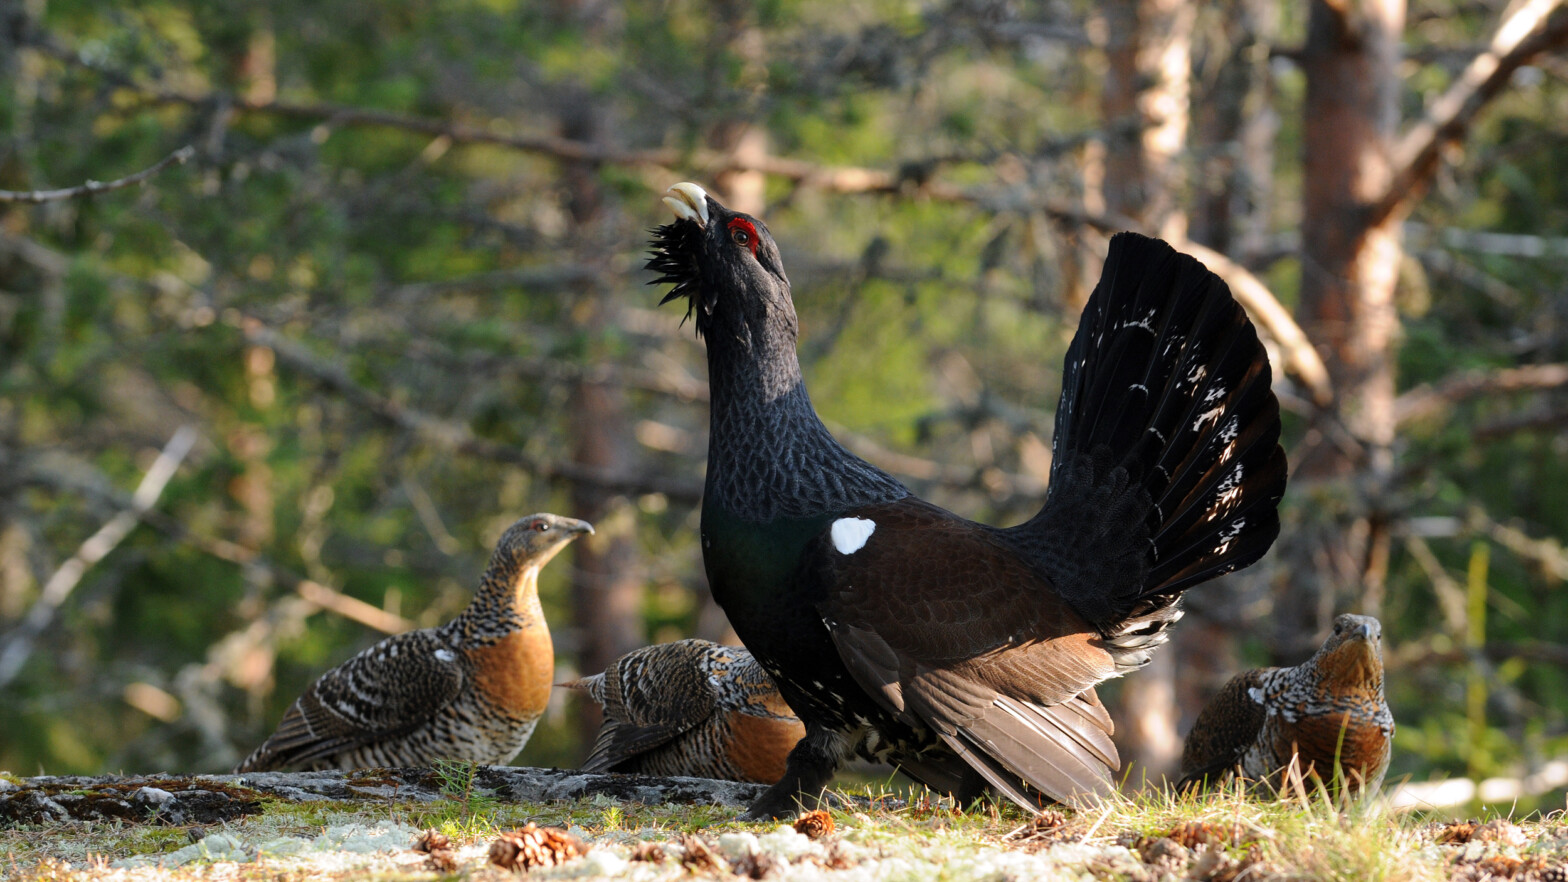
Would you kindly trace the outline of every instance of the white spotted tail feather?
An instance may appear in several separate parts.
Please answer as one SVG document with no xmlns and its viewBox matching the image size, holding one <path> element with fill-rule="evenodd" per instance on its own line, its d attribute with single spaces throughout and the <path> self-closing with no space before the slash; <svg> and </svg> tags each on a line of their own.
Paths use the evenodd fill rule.
<svg viewBox="0 0 1568 882">
<path fill-rule="evenodd" d="M 1271 369 L 1254 329 L 1221 280 L 1195 260 L 1154 239 L 1123 232 L 1112 239 L 1102 278 L 1086 307 L 1067 356 L 1053 448 L 1054 458 L 1046 505 L 1033 520 L 1008 532 L 1040 561 L 1060 594 L 1105 636 L 1121 671 L 1146 663 L 1149 649 L 1165 641 L 1165 628 L 1180 615 L 1175 606 L 1183 589 L 1251 564 L 1266 552 L 1279 532 L 1277 505 L 1285 489 L 1287 463 L 1279 443 L 1279 405 L 1270 387 Z"/>
</svg>

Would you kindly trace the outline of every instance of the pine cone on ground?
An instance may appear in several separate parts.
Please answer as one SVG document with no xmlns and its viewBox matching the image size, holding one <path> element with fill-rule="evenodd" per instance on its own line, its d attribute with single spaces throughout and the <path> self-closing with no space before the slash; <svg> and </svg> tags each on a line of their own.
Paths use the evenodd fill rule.
<svg viewBox="0 0 1568 882">
<path fill-rule="evenodd" d="M 804 835 L 815 841 L 834 832 L 834 823 L 831 816 L 827 811 L 818 809 L 804 813 L 795 821 L 793 826 L 795 831 Z"/>
<path fill-rule="evenodd" d="M 450 838 L 434 829 L 426 829 L 418 838 L 412 847 L 414 851 L 428 854 L 426 864 L 429 869 L 443 873 L 450 873 L 456 870 L 457 866 L 456 856 L 452 850 Z"/>
<path fill-rule="evenodd" d="M 662 844 L 650 841 L 643 841 L 636 844 L 633 848 L 630 860 L 634 861 L 654 863 L 662 863 L 667 859 L 668 855 Z"/>
<path fill-rule="evenodd" d="M 1206 845 L 1224 847 L 1244 841 L 1244 835 L 1238 826 L 1222 824 L 1208 821 L 1188 821 L 1179 823 L 1167 834 L 1170 839 L 1188 848 L 1195 848 L 1200 845 Z"/>
<path fill-rule="evenodd" d="M 722 857 L 716 854 L 699 836 L 687 835 L 682 838 L 681 845 L 683 849 L 681 864 L 693 873 L 715 873 L 725 871 L 726 865 Z"/>
<path fill-rule="evenodd" d="M 1451 822 L 1443 826 L 1438 832 L 1435 838 L 1436 844 L 1464 844 L 1469 842 L 1475 831 L 1477 825 L 1474 821 L 1467 820 Z"/>
<path fill-rule="evenodd" d="M 524 828 L 504 833 L 492 844 L 489 853 L 489 861 L 505 869 L 519 870 L 560 865 L 585 853 L 586 849 L 582 842 L 562 829 L 550 827 L 541 828 L 530 822 Z"/>
</svg>

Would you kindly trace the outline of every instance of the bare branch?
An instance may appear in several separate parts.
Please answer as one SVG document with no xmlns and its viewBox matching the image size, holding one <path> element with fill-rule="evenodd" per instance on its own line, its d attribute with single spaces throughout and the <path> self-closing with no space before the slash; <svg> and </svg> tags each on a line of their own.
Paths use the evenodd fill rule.
<svg viewBox="0 0 1568 882">
<path fill-rule="evenodd" d="M 1477 508 L 1470 513 L 1468 521 L 1471 528 L 1488 535 L 1494 540 L 1522 558 L 1533 561 L 1549 575 L 1559 581 L 1568 581 L 1568 552 L 1560 542 L 1549 538 L 1535 539 L 1518 527 L 1494 521 Z"/>
<path fill-rule="evenodd" d="M 1501 393 L 1552 389 L 1568 386 L 1568 364 L 1547 364 L 1498 369 L 1466 371 L 1446 378 L 1435 384 L 1424 384 L 1411 389 L 1397 397 L 1394 404 L 1396 421 L 1400 424 L 1441 414 L 1450 406 L 1469 399 Z"/>
<path fill-rule="evenodd" d="M 1468 619 L 1465 589 L 1449 575 L 1423 538 L 1416 535 L 1407 535 L 1405 539 L 1407 549 L 1430 581 L 1439 602 L 1439 606 L 1451 634 L 1464 634 Z"/>
<path fill-rule="evenodd" d="M 318 120 L 328 127 L 378 127 L 399 129 L 447 139 L 456 144 L 488 144 L 569 161 L 668 168 L 691 165 L 712 174 L 727 171 L 759 171 L 832 192 L 855 193 L 897 191 L 907 176 L 883 170 L 850 166 L 829 166 L 767 155 L 748 157 L 733 153 L 708 150 L 686 151 L 665 148 L 628 149 L 548 135 L 519 134 L 394 112 L 327 104 L 307 104 L 275 101 L 259 102 L 231 96 L 220 96 L 233 113 L 266 114 L 298 119 Z M 220 95 L 195 96 L 169 92 L 151 92 L 150 97 L 157 102 L 202 107 L 218 102 Z"/>
<path fill-rule="evenodd" d="M 1568 44 L 1568 15 L 1558 12 L 1563 0 L 1527 0 L 1500 24 L 1487 50 L 1475 57 L 1447 91 L 1430 105 L 1426 117 L 1405 134 L 1394 150 L 1394 175 L 1383 197 L 1373 204 L 1365 227 L 1374 228 L 1390 216 L 1404 210 L 1423 192 L 1439 165 L 1444 147 L 1463 138 L 1482 109 L 1508 85 L 1513 72 L 1540 54 Z"/>
<path fill-rule="evenodd" d="M 1568 408 L 1546 408 L 1533 410 L 1492 421 L 1476 427 L 1472 435 L 1477 440 L 1493 440 L 1524 432 L 1557 429 L 1568 425 Z"/>
<path fill-rule="evenodd" d="M 5 636 L 4 647 L 0 651 L 0 688 L 12 681 L 30 656 L 36 639 L 51 623 L 56 612 L 91 567 L 101 560 L 124 540 L 156 502 L 197 439 L 197 432 L 189 426 L 182 426 L 172 436 L 142 479 L 132 497 L 130 506 L 115 515 L 81 545 L 71 558 L 61 565 L 45 584 L 38 599 L 18 626 Z"/>
<path fill-rule="evenodd" d="M 309 579 L 301 579 L 295 586 L 296 592 L 305 600 L 317 606 L 387 634 L 396 634 L 410 630 L 413 626 L 409 620 Z"/>
<path fill-rule="evenodd" d="M 1408 238 L 1439 243 L 1446 248 L 1492 255 L 1531 258 L 1557 258 L 1568 257 L 1568 237 L 1496 232 L 1449 227 L 1436 228 L 1419 222 L 1405 221 L 1404 228 Z"/>
<path fill-rule="evenodd" d="M 1291 314 L 1253 273 L 1224 255 L 1195 242 L 1187 241 L 1174 245 L 1198 258 L 1227 283 L 1232 293 L 1250 315 L 1270 334 L 1283 350 L 1287 368 L 1306 386 L 1318 406 L 1325 407 L 1332 401 L 1333 393 L 1327 369 L 1320 356 Z"/>
<path fill-rule="evenodd" d="M 1091 215 L 1073 205 L 1053 203 L 1042 205 L 1029 193 L 1014 187 L 995 189 L 968 188 L 932 179 L 937 165 L 956 159 L 949 157 L 905 165 L 896 171 L 856 166 L 830 166 L 772 155 L 706 151 L 683 154 L 673 150 L 622 150 L 598 144 L 549 136 L 514 135 L 421 117 L 341 106 L 231 100 L 233 110 L 321 120 L 326 124 L 394 127 L 449 139 L 455 143 L 487 143 L 567 160 L 668 167 L 688 163 L 714 174 L 724 171 L 755 171 L 787 179 L 803 186 L 843 194 L 917 194 L 937 201 L 971 204 L 989 212 L 1029 214 L 1040 211 L 1056 219 L 1109 232 L 1138 228 L 1138 223 L 1124 217 Z M 1234 261 L 1193 242 L 1172 243 L 1195 254 L 1227 282 L 1238 299 L 1284 350 L 1287 368 L 1311 391 L 1314 401 L 1325 406 L 1333 397 L 1325 365 L 1292 317 L 1256 276 Z M 162 93 L 158 99 L 200 106 L 212 99 Z"/>
<path fill-rule="evenodd" d="M 249 342 L 272 349 L 278 360 L 338 393 L 351 403 L 387 422 L 411 432 L 426 442 L 454 451 L 520 467 L 540 478 L 589 483 L 619 492 L 636 493 L 659 492 L 676 501 L 695 504 L 701 497 L 701 485 L 697 481 L 673 476 L 646 474 L 619 474 L 566 461 L 546 462 L 513 447 L 476 436 L 468 426 L 431 415 L 393 400 L 363 387 L 353 380 L 342 366 L 326 361 L 295 340 L 267 327 L 254 317 L 242 320 L 241 330 Z"/>
<path fill-rule="evenodd" d="M 188 145 L 175 151 L 152 166 L 129 176 L 106 182 L 90 180 L 80 186 L 51 190 L 18 191 L 0 190 L 0 203 L 21 203 L 38 204 L 100 194 L 129 187 L 143 182 L 158 174 L 170 165 L 183 164 L 194 155 L 194 148 Z"/>
<path fill-rule="evenodd" d="M 281 584 L 294 590 L 313 609 L 323 609 L 389 634 L 411 630 L 412 622 L 302 576 L 272 561 L 256 550 L 227 540 L 195 533 L 184 523 L 159 511 L 148 508 L 140 513 L 140 521 L 169 538 L 220 560 L 260 573 L 267 582 Z M 63 463 L 54 458 L 35 458 L 18 469 L 21 481 L 94 497 L 109 505 L 131 510 L 135 507 L 134 497 L 126 497 L 116 491 L 108 479 L 90 465 L 65 456 Z"/>
</svg>

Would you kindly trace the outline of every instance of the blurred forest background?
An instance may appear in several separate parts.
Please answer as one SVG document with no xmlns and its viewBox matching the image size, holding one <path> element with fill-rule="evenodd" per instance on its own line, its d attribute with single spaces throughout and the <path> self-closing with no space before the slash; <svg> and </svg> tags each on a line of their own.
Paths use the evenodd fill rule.
<svg viewBox="0 0 1568 882">
<path fill-rule="evenodd" d="M 1053 0 L 667 0 L 380 0 L 0 0 L 0 196 L 0 767 L 20 774 L 224 770 L 257 743 L 316 674 L 391 631 L 441 622 L 463 606 L 501 529 L 537 509 L 592 519 L 600 529 L 543 574 L 561 680 L 647 642 L 727 631 L 704 588 L 696 526 L 707 430 L 703 349 L 642 268 L 648 228 L 667 219 L 657 196 L 682 179 L 767 219 L 783 250 L 803 325 L 802 361 L 822 415 L 850 447 L 959 513 L 1000 524 L 1025 519 L 1042 501 L 1062 355 L 1114 229 L 1154 232 L 1201 256 L 1246 301 L 1274 356 L 1292 473 L 1281 540 L 1260 566 L 1189 593 L 1191 613 L 1158 664 L 1111 690 L 1126 756 L 1154 774 L 1169 769 L 1201 701 L 1242 665 L 1300 662 L 1343 610 L 1381 616 L 1398 734 L 1390 780 L 1453 779 L 1441 799 L 1461 803 L 1495 775 L 1485 798 L 1561 808 L 1568 748 L 1568 55 L 1568 11 L 1552 0 Z M 585 754 L 594 713 L 561 696 L 519 763 L 572 766 Z M 130 176 L 190 147 L 137 186 L 64 199 L 32 192 Z"/>
</svg>

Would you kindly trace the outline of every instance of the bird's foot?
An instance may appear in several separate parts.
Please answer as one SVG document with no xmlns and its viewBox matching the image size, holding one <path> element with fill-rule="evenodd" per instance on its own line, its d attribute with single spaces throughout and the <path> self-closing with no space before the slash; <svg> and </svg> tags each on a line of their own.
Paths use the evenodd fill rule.
<svg viewBox="0 0 1568 882">
<path fill-rule="evenodd" d="M 775 820 L 787 820 L 795 817 L 805 808 L 815 808 L 824 802 L 820 791 L 813 797 L 800 792 L 788 785 L 787 779 L 769 788 L 761 797 L 757 799 L 745 813 L 740 816 L 739 820 L 749 822 Z"/>
<path fill-rule="evenodd" d="M 739 819 L 745 821 L 780 820 L 794 817 L 804 809 L 814 809 L 822 805 L 824 791 L 847 752 L 848 741 L 843 733 L 808 724 L 807 734 L 789 753 L 783 778 L 767 790 Z"/>
</svg>

